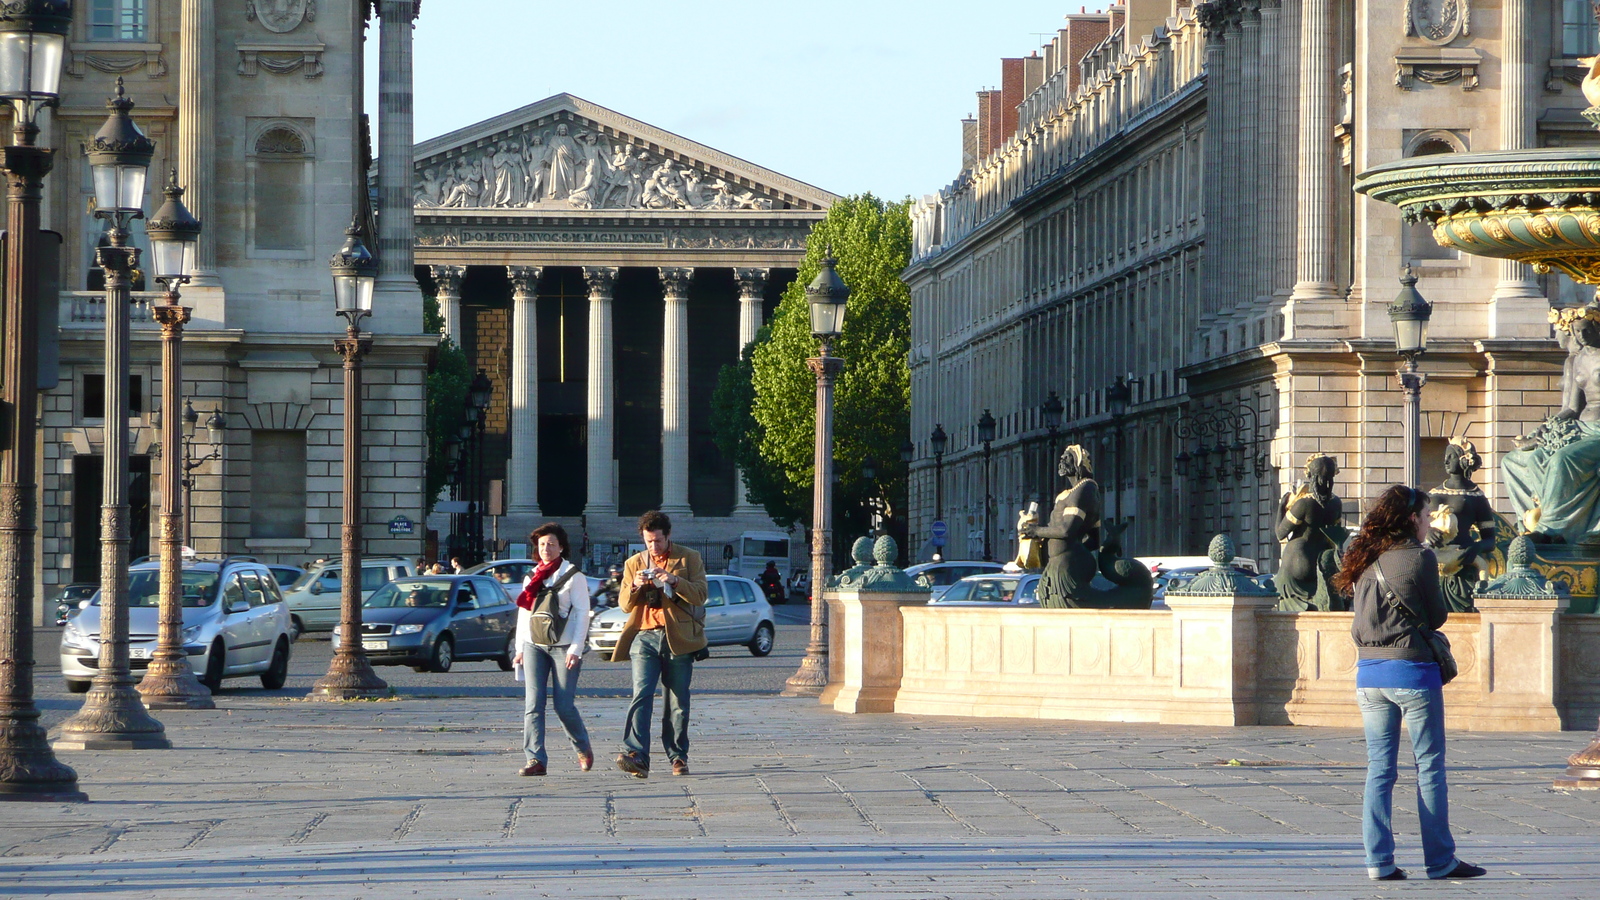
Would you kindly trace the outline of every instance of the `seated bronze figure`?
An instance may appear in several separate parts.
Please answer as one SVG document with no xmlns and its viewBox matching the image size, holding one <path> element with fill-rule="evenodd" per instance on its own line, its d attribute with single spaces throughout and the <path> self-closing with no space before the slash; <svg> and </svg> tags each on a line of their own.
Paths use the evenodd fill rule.
<svg viewBox="0 0 1600 900">
<path fill-rule="evenodd" d="M 1350 608 L 1349 601 L 1332 587 L 1332 577 L 1338 570 L 1340 549 L 1349 533 L 1344 526 L 1342 500 L 1333 493 L 1333 483 L 1339 467 L 1333 457 L 1318 452 L 1308 458 L 1305 469 L 1306 481 L 1281 499 L 1275 533 L 1282 546 L 1279 570 L 1275 578 L 1280 599 L 1278 609 L 1291 612 L 1314 611 L 1344 611 Z"/>
<path fill-rule="evenodd" d="M 1102 501 L 1088 452 L 1079 445 L 1068 446 L 1059 459 L 1058 473 L 1067 480 L 1067 488 L 1056 496 L 1048 526 L 1026 521 L 1021 526 L 1022 538 L 1045 538 L 1048 557 L 1038 588 L 1039 605 L 1048 608 L 1149 609 L 1153 598 L 1153 578 L 1146 567 L 1134 560 L 1120 558 L 1119 536 L 1126 525 L 1102 526 Z"/>
</svg>

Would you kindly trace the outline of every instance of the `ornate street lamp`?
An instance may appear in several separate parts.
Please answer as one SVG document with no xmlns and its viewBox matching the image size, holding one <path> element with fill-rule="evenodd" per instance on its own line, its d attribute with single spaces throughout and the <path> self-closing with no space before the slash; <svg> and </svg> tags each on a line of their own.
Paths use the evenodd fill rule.
<svg viewBox="0 0 1600 900">
<path fill-rule="evenodd" d="M 372 337 L 361 335 L 360 321 L 371 314 L 378 263 L 361 241 L 359 227 L 354 221 L 346 231 L 346 243 L 329 261 L 335 289 L 335 312 L 347 321 L 346 336 L 335 340 L 335 347 L 343 359 L 344 383 L 343 425 L 341 623 L 335 637 L 337 646 L 328 671 L 313 687 L 308 700 L 354 700 L 387 696 L 389 686 L 375 674 L 364 652 L 362 628 L 361 508 L 360 479 L 362 405 L 360 360 L 372 347 Z"/>
<path fill-rule="evenodd" d="M 183 503 L 182 508 L 182 545 L 192 548 L 193 491 L 196 480 L 193 474 L 196 469 L 213 460 L 220 459 L 225 426 L 225 420 L 218 408 L 207 418 L 206 427 L 210 448 L 204 456 L 195 456 L 196 434 L 199 418 L 190 401 L 185 400 L 183 413 L 182 472 Z"/>
<path fill-rule="evenodd" d="M 1111 477 L 1109 486 L 1111 521 L 1115 522 L 1118 517 L 1117 502 L 1121 487 L 1120 475 L 1121 451 L 1121 425 L 1132 399 L 1132 385 L 1136 380 L 1118 375 L 1113 384 L 1105 389 L 1105 402 L 1113 423 L 1113 447 L 1111 471 Z"/>
<path fill-rule="evenodd" d="M 37 441 L 39 289 L 41 268 L 40 206 L 43 180 L 52 168 L 53 150 L 38 146 L 38 111 L 56 102 L 66 41 L 72 25 L 71 0 L 24 0 L 0 5 L 0 97 L 13 105 L 13 142 L 0 148 L 0 164 L 7 176 L 7 231 L 4 249 L 3 307 L 0 311 L 0 407 L 11 412 L 0 421 L 0 535 L 0 800 L 83 801 L 74 769 L 58 761 L 47 740 L 33 696 L 34 640 L 34 544 L 37 528 Z"/>
<path fill-rule="evenodd" d="M 108 245 L 96 249 L 96 263 L 105 273 L 106 312 L 103 451 L 104 457 L 100 606 L 101 637 L 98 667 L 81 710 L 61 725 L 57 749 L 165 749 L 171 746 L 160 723 L 150 716 L 142 703 L 130 670 L 128 641 L 129 455 L 128 407 L 130 320 L 132 271 L 139 265 L 140 251 L 128 245 L 128 224 L 144 215 L 145 179 L 156 144 L 142 133 L 128 114 L 135 104 L 126 97 L 122 78 L 116 80 L 116 96 L 108 102 L 109 116 L 89 145 L 88 153 L 95 193 L 95 217 L 108 220 Z"/>
<path fill-rule="evenodd" d="M 1055 492 L 1054 488 L 1058 463 L 1056 453 L 1058 433 L 1063 421 L 1065 408 L 1056 391 L 1052 390 L 1040 408 L 1041 417 L 1046 427 L 1048 436 L 1047 440 L 1048 452 L 1045 481 L 1049 489 L 1044 499 L 1047 506 L 1053 504 Z"/>
<path fill-rule="evenodd" d="M 1398 375 L 1404 395 L 1403 417 L 1405 438 L 1404 459 L 1404 478 L 1407 486 L 1417 486 L 1421 480 L 1420 439 L 1420 392 L 1426 381 L 1426 376 L 1417 372 L 1417 360 L 1426 350 L 1432 306 L 1420 294 L 1416 288 L 1417 278 L 1413 269 L 1408 265 L 1400 278 L 1402 289 L 1387 310 L 1395 331 L 1397 353 L 1405 362 Z"/>
<path fill-rule="evenodd" d="M 983 445 L 984 475 L 983 552 L 982 558 L 986 561 L 993 561 L 991 540 L 992 514 L 992 488 L 991 475 L 992 443 L 995 439 L 997 424 L 989 409 L 985 409 L 977 423 L 977 431 L 978 439 Z"/>
<path fill-rule="evenodd" d="M 195 676 L 183 646 L 182 550 L 188 534 L 183 485 L 188 482 L 188 447 L 181 432 L 186 423 L 173 413 L 178 407 L 182 384 L 182 335 L 192 311 L 180 304 L 180 286 L 189 283 L 201 224 L 182 203 L 183 188 L 178 185 L 175 168 L 164 190 L 165 202 L 146 225 L 155 280 L 165 287 L 165 303 L 152 307 L 153 316 L 162 329 L 162 435 L 163 461 L 161 477 L 159 616 L 157 648 L 138 690 L 149 709 L 213 709 L 215 705 L 210 692 Z M 176 450 L 184 442 L 184 459 L 180 460 Z M 195 414 L 189 405 L 183 418 Z"/>
<path fill-rule="evenodd" d="M 819 342 L 819 355 L 807 361 L 817 380 L 813 486 L 813 506 L 810 637 L 800 667 L 786 684 L 783 696 L 819 696 L 827 682 L 827 660 L 826 609 L 822 595 L 831 571 L 833 456 L 833 397 L 835 382 L 844 365 L 844 360 L 832 355 L 832 346 L 841 334 L 850 290 L 836 272 L 836 261 L 829 251 L 823 260 L 821 271 L 806 289 L 813 335 Z"/>
<path fill-rule="evenodd" d="M 936 509 L 935 516 L 936 520 L 943 520 L 942 501 L 942 460 L 948 447 L 948 437 L 941 424 L 937 424 L 929 439 L 930 448 L 935 460 L 936 474 Z"/>
<path fill-rule="evenodd" d="M 471 511 L 469 522 L 469 554 L 473 565 L 486 560 L 483 522 L 487 504 L 485 494 L 486 485 L 485 472 L 487 414 L 492 400 L 493 386 L 484 369 L 479 368 L 469 386 L 468 418 L 475 426 L 474 444 L 475 448 L 472 478 Z"/>
</svg>

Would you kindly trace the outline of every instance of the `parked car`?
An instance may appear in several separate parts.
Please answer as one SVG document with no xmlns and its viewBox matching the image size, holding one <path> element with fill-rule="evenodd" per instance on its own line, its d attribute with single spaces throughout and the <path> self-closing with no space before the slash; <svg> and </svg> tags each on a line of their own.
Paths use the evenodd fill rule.
<svg viewBox="0 0 1600 900">
<path fill-rule="evenodd" d="M 712 574 L 708 579 L 708 595 L 705 624 L 706 636 L 710 646 L 744 645 L 756 657 L 768 656 L 774 647 L 775 629 L 772 608 L 757 585 L 748 578 Z M 609 656 L 614 649 L 628 615 L 617 606 L 598 613 L 592 618 L 588 638 L 589 648 Z"/>
<path fill-rule="evenodd" d="M 281 689 L 287 677 L 292 639 L 289 614 L 278 584 L 266 566 L 248 559 L 186 561 L 182 574 L 183 619 L 182 646 L 200 680 L 215 692 L 224 679 L 257 675 L 265 689 Z M 156 646 L 159 614 L 159 562 L 145 562 L 129 568 L 129 662 L 134 671 L 147 668 Z M 61 668 L 69 692 L 86 693 L 99 666 L 100 600 L 98 590 L 64 628 L 60 650 Z"/>
<path fill-rule="evenodd" d="M 281 588 L 285 588 L 298 582 L 306 570 L 298 566 L 268 563 L 267 567 L 273 574 Z"/>
<path fill-rule="evenodd" d="M 944 561 L 940 562 L 917 564 L 906 569 L 907 574 L 919 583 L 932 590 L 932 599 L 938 599 L 950 586 L 967 577 L 985 573 L 999 573 L 1003 567 L 1001 563 L 984 561 Z"/>
<path fill-rule="evenodd" d="M 291 620 L 293 639 L 308 631 L 330 631 L 339 623 L 340 617 L 342 563 L 335 561 L 314 566 L 284 590 Z M 413 577 L 417 574 L 412 562 L 397 558 L 370 557 L 362 560 L 361 592 L 364 601 L 384 585 L 396 579 Z"/>
<path fill-rule="evenodd" d="M 1000 607 L 1007 608 L 1038 607 L 1037 591 L 1040 575 L 1034 573 L 971 575 L 951 585 L 939 596 L 929 600 L 929 606 L 952 607 Z"/>
<path fill-rule="evenodd" d="M 467 569 L 465 574 L 482 575 L 492 578 L 497 581 L 513 600 L 519 595 L 525 579 L 538 565 L 538 561 L 531 559 L 504 559 L 489 561 Z"/>
<path fill-rule="evenodd" d="M 66 625 L 71 616 L 80 608 L 81 602 L 90 598 L 99 588 L 98 583 L 82 582 L 64 585 L 57 593 L 55 599 L 55 625 L 60 626 Z"/>
<path fill-rule="evenodd" d="M 382 586 L 363 602 L 361 639 L 367 658 L 374 665 L 410 665 L 418 671 L 448 672 L 455 661 L 495 660 L 505 672 L 513 669 L 516 607 L 496 580 L 479 575 L 401 577 Z M 334 626 L 332 640 L 335 651 L 343 638 L 341 627 Z"/>
</svg>

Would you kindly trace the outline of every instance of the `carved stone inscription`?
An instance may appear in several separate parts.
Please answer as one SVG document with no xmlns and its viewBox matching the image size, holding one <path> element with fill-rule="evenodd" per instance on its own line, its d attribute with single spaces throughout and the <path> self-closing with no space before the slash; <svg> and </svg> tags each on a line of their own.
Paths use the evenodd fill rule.
<svg viewBox="0 0 1600 900">
<path fill-rule="evenodd" d="M 535 246 L 621 246 L 664 249 L 751 250 L 803 250 L 805 229 L 759 228 L 732 229 L 714 228 L 618 229 L 613 228 L 571 229 L 540 227 L 510 227 L 488 228 L 418 224 L 416 241 L 419 247 L 459 247 L 512 245 Z"/>
<path fill-rule="evenodd" d="M 420 208 L 577 209 L 634 209 L 771 210 L 775 201 L 706 173 L 694 166 L 659 157 L 627 143 L 605 143 L 599 134 L 564 123 L 501 137 L 480 148 L 472 148 L 457 156 L 427 160 L 418 164 L 414 203 Z"/>
</svg>

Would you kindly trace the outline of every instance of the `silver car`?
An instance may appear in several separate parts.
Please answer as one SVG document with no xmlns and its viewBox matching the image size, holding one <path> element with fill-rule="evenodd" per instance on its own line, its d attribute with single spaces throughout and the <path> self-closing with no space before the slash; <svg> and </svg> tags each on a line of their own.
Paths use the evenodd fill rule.
<svg viewBox="0 0 1600 900">
<path fill-rule="evenodd" d="M 1040 575 L 1032 573 L 1007 574 L 1003 573 L 977 575 L 964 578 L 947 588 L 942 595 L 929 600 L 929 606 L 952 607 L 996 607 L 1005 608 L 1038 607 L 1037 591 Z"/>
<path fill-rule="evenodd" d="M 182 575 L 183 617 L 182 646 L 200 680 L 215 692 L 225 678 L 259 676 L 263 687 L 275 690 L 284 686 L 290 658 L 290 619 L 277 582 L 267 567 L 252 560 L 186 561 Z M 62 633 L 59 662 L 69 692 L 86 693 L 98 668 L 100 649 L 100 595 L 97 591 L 68 622 Z M 129 573 L 129 652 L 131 668 L 136 672 L 146 669 L 155 651 L 159 616 L 159 562 L 148 562 L 132 566 Z"/>
<path fill-rule="evenodd" d="M 744 645 L 757 658 L 770 654 L 774 645 L 775 631 L 773 611 L 756 583 L 744 577 L 711 574 L 708 578 L 708 598 L 706 608 L 705 630 L 709 646 Z M 617 607 L 598 612 L 591 620 L 589 635 L 589 648 L 610 657 L 629 615 Z"/>
<path fill-rule="evenodd" d="M 913 565 L 906 569 L 907 574 L 918 583 L 932 591 L 932 599 L 937 599 L 951 586 L 965 578 L 980 574 L 1001 572 L 1003 567 L 1001 563 L 989 561 L 944 561 Z"/>
<path fill-rule="evenodd" d="M 307 631 L 330 631 L 339 623 L 341 615 L 341 562 L 334 561 L 313 567 L 283 590 L 291 618 L 292 640 Z M 363 602 L 384 585 L 396 579 L 416 576 L 414 564 L 404 559 L 371 557 L 362 559 L 361 588 Z"/>
</svg>

